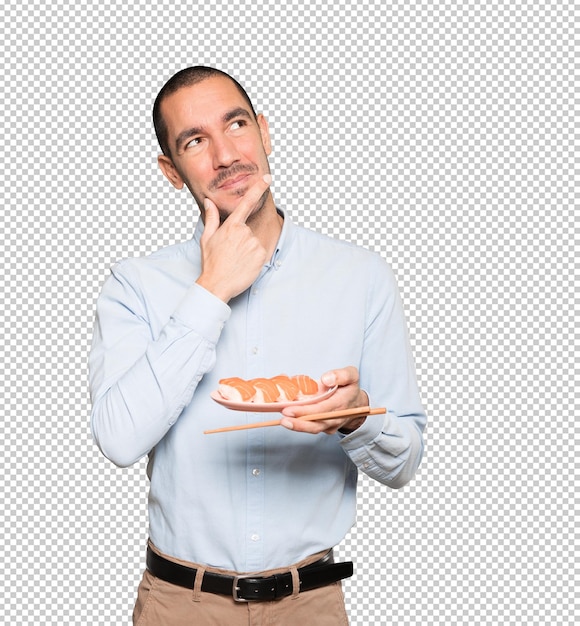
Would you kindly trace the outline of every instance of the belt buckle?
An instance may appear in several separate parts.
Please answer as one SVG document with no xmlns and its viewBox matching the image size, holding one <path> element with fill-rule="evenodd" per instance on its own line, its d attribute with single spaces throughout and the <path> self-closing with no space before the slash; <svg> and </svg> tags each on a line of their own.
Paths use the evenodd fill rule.
<svg viewBox="0 0 580 626">
<path fill-rule="evenodd" d="M 239 596 L 240 587 L 238 583 L 242 579 L 251 578 L 255 578 L 255 576 L 251 575 L 236 575 L 233 580 L 232 590 L 232 594 L 234 601 L 239 603 L 246 602 L 250 602 L 250 599 L 243 598 Z"/>
</svg>

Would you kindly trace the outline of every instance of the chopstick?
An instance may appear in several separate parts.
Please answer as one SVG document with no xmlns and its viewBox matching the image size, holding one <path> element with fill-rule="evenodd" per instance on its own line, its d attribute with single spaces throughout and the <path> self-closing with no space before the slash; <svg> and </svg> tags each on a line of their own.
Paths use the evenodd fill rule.
<svg viewBox="0 0 580 626">
<path fill-rule="evenodd" d="M 302 416 L 295 419 L 306 421 L 313 421 L 329 419 L 342 418 L 353 419 L 363 417 L 370 415 L 382 414 L 386 413 L 386 408 L 376 408 L 372 409 L 368 406 L 354 408 Z M 281 419 L 238 425 L 204 431 L 204 434 L 210 434 L 250 429 L 265 427 L 276 426 L 281 424 Z"/>
</svg>

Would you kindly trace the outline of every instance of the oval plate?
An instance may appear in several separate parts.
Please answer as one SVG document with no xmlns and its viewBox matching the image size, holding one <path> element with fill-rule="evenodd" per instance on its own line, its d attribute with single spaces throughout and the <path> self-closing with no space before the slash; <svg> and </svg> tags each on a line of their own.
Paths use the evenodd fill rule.
<svg viewBox="0 0 580 626">
<path fill-rule="evenodd" d="M 239 402 L 227 400 L 222 397 L 217 390 L 211 392 L 210 395 L 214 401 L 230 409 L 235 410 L 249 412 L 276 412 L 290 406 L 299 406 L 317 403 L 333 395 L 338 386 L 334 386 L 325 391 L 308 397 L 301 400 L 281 402 L 265 403 L 243 402 Z"/>
</svg>

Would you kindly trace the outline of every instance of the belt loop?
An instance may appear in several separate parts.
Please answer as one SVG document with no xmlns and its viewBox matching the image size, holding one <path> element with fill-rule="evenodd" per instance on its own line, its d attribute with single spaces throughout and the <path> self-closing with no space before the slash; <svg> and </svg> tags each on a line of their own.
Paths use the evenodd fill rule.
<svg viewBox="0 0 580 626">
<path fill-rule="evenodd" d="M 196 571 L 192 598 L 193 602 L 201 602 L 201 589 L 206 568 L 205 566 L 198 566 Z"/>
<path fill-rule="evenodd" d="M 291 565 L 290 570 L 292 577 L 292 582 L 293 588 L 292 599 L 297 599 L 300 591 L 300 580 L 297 567 Z"/>
</svg>

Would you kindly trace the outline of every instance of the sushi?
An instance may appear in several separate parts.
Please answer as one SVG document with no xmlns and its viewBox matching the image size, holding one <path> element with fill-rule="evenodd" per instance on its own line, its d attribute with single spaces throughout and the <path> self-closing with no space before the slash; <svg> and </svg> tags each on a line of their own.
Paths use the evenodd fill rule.
<svg viewBox="0 0 580 626">
<path fill-rule="evenodd" d="M 237 377 L 226 378 L 219 380 L 218 393 L 226 400 L 236 402 L 272 403 L 277 402 L 290 402 L 303 399 L 316 394 L 320 392 L 320 386 L 317 381 L 305 375 L 288 376 L 282 374 L 269 378 L 258 378 L 247 380 Z"/>
<path fill-rule="evenodd" d="M 308 376 L 304 375 L 296 375 L 290 378 L 298 387 L 299 391 L 299 397 L 302 397 L 312 395 L 318 393 L 319 389 L 319 384 L 313 379 Z"/>
<path fill-rule="evenodd" d="M 275 382 L 266 378 L 257 378 L 249 381 L 249 383 L 255 388 L 255 395 L 253 401 L 259 403 L 270 403 L 277 402 L 280 398 L 280 392 Z"/>
<path fill-rule="evenodd" d="M 228 400 L 239 402 L 248 402 L 252 401 L 256 393 L 255 387 L 250 382 L 237 377 L 232 377 L 219 380 L 218 391 L 222 397 Z"/>
</svg>

